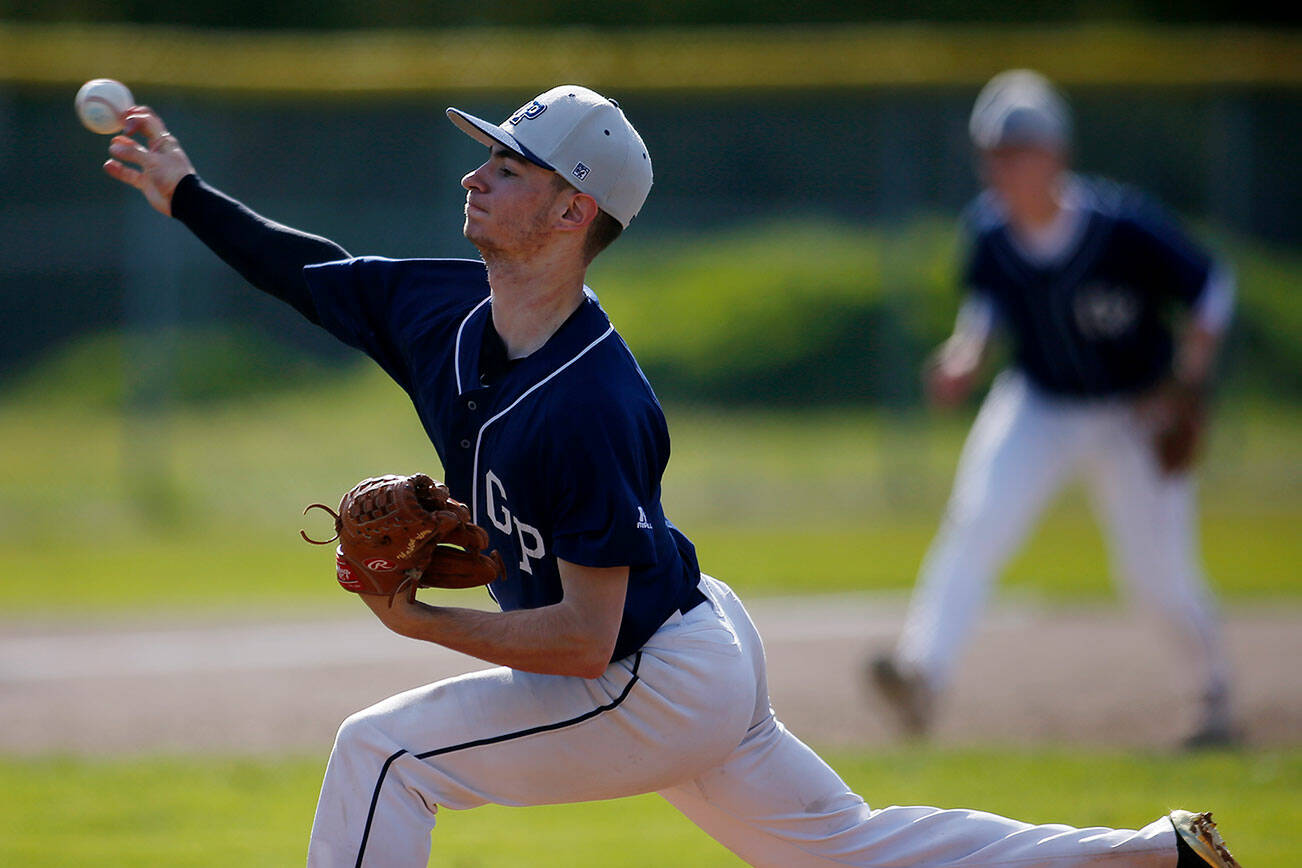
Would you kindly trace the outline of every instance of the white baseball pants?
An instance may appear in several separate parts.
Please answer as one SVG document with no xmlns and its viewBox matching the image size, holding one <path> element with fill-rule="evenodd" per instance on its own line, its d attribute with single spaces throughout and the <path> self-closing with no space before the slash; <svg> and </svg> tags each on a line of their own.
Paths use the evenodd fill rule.
<svg viewBox="0 0 1302 868">
<path fill-rule="evenodd" d="M 600 679 L 539 675 L 499 668 L 468 674 L 402 693 L 350 717 L 341 727 L 327 768 L 311 836 L 307 865 L 317 868 L 340 866 L 426 866 L 438 808 L 465 809 L 491 803 L 517 806 L 608 799 L 656 791 L 750 865 L 796 868 L 807 866 L 1138 866 L 1168 868 L 1175 864 L 1175 833 L 1165 817 L 1138 831 L 1029 825 L 986 813 L 918 807 L 871 810 L 820 758 L 777 722 L 769 705 L 763 649 L 758 634 L 737 597 L 722 583 L 705 576 L 701 584 L 709 599 L 685 615 L 673 615 L 638 654 L 613 663 Z"/>
<path fill-rule="evenodd" d="M 1033 523 L 1051 498 L 1072 477 L 1082 475 L 1108 539 L 1114 571 L 1136 599 L 1172 628 L 1193 668 L 1202 675 L 1207 694 L 1224 694 L 1228 684 L 1228 669 L 1216 614 L 1196 550 L 1193 483 L 1190 475 L 1166 476 L 1157 465 L 1147 430 L 1128 400 L 1064 401 L 1039 392 L 1021 373 L 1005 372 L 996 381 L 981 408 L 961 454 L 951 497 L 940 529 L 924 561 L 897 650 L 898 662 L 939 689 L 945 685 L 995 578 L 1022 543 Z"/>
</svg>

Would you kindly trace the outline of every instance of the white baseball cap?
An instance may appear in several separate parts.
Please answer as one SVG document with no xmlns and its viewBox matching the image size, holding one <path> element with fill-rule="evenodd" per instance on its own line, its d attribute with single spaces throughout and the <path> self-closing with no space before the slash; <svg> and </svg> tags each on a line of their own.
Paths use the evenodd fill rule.
<svg viewBox="0 0 1302 868">
<path fill-rule="evenodd" d="M 998 74 L 988 82 L 977 97 L 969 122 L 969 131 L 973 142 L 978 148 L 987 149 L 1008 145 L 1032 145 L 1056 148 L 1065 147 L 1071 139 L 1071 117 L 1067 103 L 1048 79 L 1039 73 L 1028 69 L 1014 69 Z"/>
<path fill-rule="evenodd" d="M 562 85 L 543 92 L 497 126 L 451 106 L 445 111 L 451 121 L 466 134 L 490 147 L 497 143 L 560 175 L 577 189 L 593 197 L 597 204 L 626 227 L 641 209 L 652 185 L 652 166 L 645 144 L 616 102 L 580 85 Z"/>
</svg>

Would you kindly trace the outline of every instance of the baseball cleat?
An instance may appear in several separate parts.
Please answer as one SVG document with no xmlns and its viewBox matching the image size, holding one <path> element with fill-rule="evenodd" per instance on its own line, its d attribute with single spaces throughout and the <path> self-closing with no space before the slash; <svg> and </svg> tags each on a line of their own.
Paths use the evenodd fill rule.
<svg viewBox="0 0 1302 868">
<path fill-rule="evenodd" d="M 1213 689 L 1207 690 L 1202 701 L 1202 716 L 1198 727 L 1182 741 L 1182 747 L 1187 750 L 1198 750 L 1233 747 L 1242 739 L 1242 734 L 1234 722 L 1226 689 Z"/>
<path fill-rule="evenodd" d="M 1169 816 L 1177 834 L 1179 854 L 1176 868 L 1242 868 L 1229 852 L 1216 828 L 1210 812 L 1196 813 L 1176 809 Z"/>
<path fill-rule="evenodd" d="M 880 655 L 870 661 L 868 674 L 871 683 L 885 699 L 907 734 L 917 737 L 924 736 L 930 728 L 934 704 L 934 690 L 919 676 L 902 671 L 893 658 L 888 655 Z"/>
<path fill-rule="evenodd" d="M 1232 724 L 1221 722 L 1209 722 L 1202 725 L 1184 738 L 1181 744 L 1184 750 L 1191 751 L 1231 748 L 1239 745 L 1242 739 L 1241 733 Z"/>
</svg>

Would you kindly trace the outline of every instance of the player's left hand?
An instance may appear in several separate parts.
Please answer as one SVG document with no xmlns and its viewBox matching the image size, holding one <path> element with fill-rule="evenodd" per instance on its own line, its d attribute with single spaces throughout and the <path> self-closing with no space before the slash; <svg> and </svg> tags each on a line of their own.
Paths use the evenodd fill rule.
<svg viewBox="0 0 1302 868">
<path fill-rule="evenodd" d="M 953 408 L 962 403 L 974 388 L 980 368 L 982 349 L 973 342 L 952 338 L 941 345 L 928 359 L 923 368 L 923 379 L 926 393 L 933 404 L 943 408 Z"/>
<path fill-rule="evenodd" d="M 423 474 L 409 476 L 389 475 L 364 480 L 344 495 L 337 512 L 322 504 L 312 504 L 304 512 L 317 507 L 330 513 L 335 521 L 335 536 L 327 540 L 314 540 L 301 530 L 302 538 L 317 545 L 340 541 L 336 551 L 336 578 L 341 587 L 355 593 L 380 596 L 392 603 L 400 594 L 412 598 L 417 587 L 464 588 L 485 585 L 503 575 L 504 566 L 498 553 L 483 554 L 490 541 L 486 532 L 472 521 L 466 505 L 452 498 L 446 486 Z"/>
<path fill-rule="evenodd" d="M 415 632 L 413 625 L 418 624 L 431 608 L 418 600 L 412 594 L 398 594 L 390 598 L 372 594 L 358 594 L 361 598 L 383 624 L 398 635 L 413 637 Z"/>
<path fill-rule="evenodd" d="M 1158 464 L 1165 475 L 1176 475 L 1187 472 L 1193 465 L 1200 452 L 1207 422 L 1207 388 L 1204 384 L 1187 382 L 1173 378 L 1160 385 L 1140 403 L 1139 411 L 1152 430 L 1152 444 Z"/>
</svg>

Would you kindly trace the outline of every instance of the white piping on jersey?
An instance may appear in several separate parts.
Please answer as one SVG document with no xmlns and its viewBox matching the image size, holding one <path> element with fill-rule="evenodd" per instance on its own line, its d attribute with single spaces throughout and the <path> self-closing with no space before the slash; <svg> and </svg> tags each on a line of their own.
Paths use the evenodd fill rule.
<svg viewBox="0 0 1302 868">
<path fill-rule="evenodd" d="M 1086 235 L 1073 252 L 1070 260 L 1070 268 L 1059 275 L 1049 296 L 1050 306 L 1056 300 L 1061 303 L 1061 309 L 1056 316 L 1050 315 L 1050 321 L 1058 326 L 1060 346 L 1075 368 L 1081 381 L 1093 385 L 1092 369 L 1085 362 L 1072 339 L 1071 331 L 1068 324 L 1072 315 L 1068 292 L 1054 292 L 1062 287 L 1077 285 L 1085 272 L 1098 257 L 1106 239 L 1112 235 L 1110 231 L 1106 234 L 1097 232 Z"/>
<path fill-rule="evenodd" d="M 1098 254 L 1100 248 L 1108 236 L 1102 233 L 1087 234 L 1071 253 L 1071 258 L 1063 263 L 1065 271 L 1055 277 L 1052 286 L 1048 288 L 1049 321 L 1053 332 L 1036 328 L 1023 337 L 1051 347 L 1045 354 L 1051 358 L 1055 355 L 1053 347 L 1060 349 L 1068 362 L 1084 382 L 1090 382 L 1089 371 L 1073 343 L 1069 327 L 1070 311 L 1065 309 L 1068 304 L 1067 295 L 1059 290 L 1064 286 L 1076 283 Z M 1007 251 L 995 246 L 992 253 L 1002 261 L 1004 269 L 1009 272 L 1024 271 L 1033 265 L 1013 239 L 1010 226 L 1009 237 L 1013 242 Z M 1054 301 L 1060 302 L 1063 309 L 1055 308 Z"/>
<path fill-rule="evenodd" d="M 473 521 L 479 522 L 478 505 L 478 461 L 484 432 L 493 423 L 508 413 L 527 397 L 570 366 L 609 336 L 616 332 L 612 323 L 603 333 L 570 359 L 524 392 L 508 406 L 486 421 L 480 428 L 476 439 L 473 466 L 471 511 Z"/>
<path fill-rule="evenodd" d="M 456 380 L 458 391 L 458 395 L 463 394 L 464 390 L 462 386 L 460 368 L 460 350 L 462 335 L 465 325 L 474 314 L 485 304 L 491 300 L 491 294 L 470 311 L 463 320 L 458 329 L 455 341 L 454 352 L 454 367 Z"/>
<path fill-rule="evenodd" d="M 1065 180 L 1063 189 L 1058 198 L 1059 211 L 1047 226 L 1029 228 L 1016 232 L 1009 222 L 1009 237 L 1018 251 L 1028 263 L 1042 267 L 1046 267 L 1065 262 L 1080 245 L 1087 222 L 1085 192 L 1080 181 L 1074 176 L 1069 175 Z"/>
<path fill-rule="evenodd" d="M 642 371 L 626 342 L 620 335 L 619 339 L 622 347 L 632 363 L 635 370 L 644 384 L 653 402 L 657 407 L 661 406 L 658 398 L 655 394 L 654 390 L 646 376 Z"/>
</svg>

